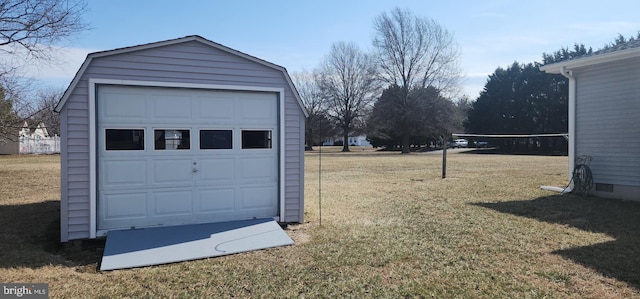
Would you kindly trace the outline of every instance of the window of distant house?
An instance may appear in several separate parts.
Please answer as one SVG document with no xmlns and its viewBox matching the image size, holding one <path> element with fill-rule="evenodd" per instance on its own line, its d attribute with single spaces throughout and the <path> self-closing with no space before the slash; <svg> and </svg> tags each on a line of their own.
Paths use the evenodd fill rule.
<svg viewBox="0 0 640 299">
<path fill-rule="evenodd" d="M 176 129 L 155 129 L 154 132 L 154 150 L 190 150 L 190 130 Z"/>
<path fill-rule="evenodd" d="M 106 150 L 144 150 L 144 129 L 106 129 L 105 134 L 105 140 Z"/>
<path fill-rule="evenodd" d="M 272 148 L 272 130 L 242 130 L 242 149 L 268 149 Z"/>
<path fill-rule="evenodd" d="M 200 149 L 232 149 L 232 130 L 200 130 Z"/>
</svg>

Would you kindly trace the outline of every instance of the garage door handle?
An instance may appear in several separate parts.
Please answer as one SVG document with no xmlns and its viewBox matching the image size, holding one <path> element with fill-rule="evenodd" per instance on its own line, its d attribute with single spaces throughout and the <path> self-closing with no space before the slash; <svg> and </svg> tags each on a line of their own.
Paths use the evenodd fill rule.
<svg viewBox="0 0 640 299">
<path fill-rule="evenodd" d="M 199 170 L 195 168 L 193 168 L 192 171 L 194 173 L 198 172 Z"/>
</svg>

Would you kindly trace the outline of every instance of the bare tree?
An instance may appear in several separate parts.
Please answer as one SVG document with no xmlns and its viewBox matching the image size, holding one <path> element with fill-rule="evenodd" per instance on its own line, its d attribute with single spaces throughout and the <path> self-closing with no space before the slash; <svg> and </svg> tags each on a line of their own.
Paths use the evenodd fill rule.
<svg viewBox="0 0 640 299">
<path fill-rule="evenodd" d="M 0 0 L 0 50 L 6 53 L 15 54 L 19 49 L 26 50 L 29 55 L 38 58 L 46 58 L 51 51 L 51 47 L 79 32 L 86 29 L 87 25 L 80 19 L 86 10 L 86 3 L 81 0 Z"/>
<path fill-rule="evenodd" d="M 309 71 L 303 70 L 303 71 L 291 74 L 292 79 L 308 113 L 308 116 L 305 123 L 305 136 L 306 150 L 313 150 L 313 144 L 322 142 L 323 137 L 335 135 L 335 130 L 332 125 L 327 119 L 325 102 L 318 84 L 315 75 Z"/>
<path fill-rule="evenodd" d="M 46 88 L 38 91 L 33 100 L 34 104 L 34 109 L 30 114 L 30 118 L 37 123 L 41 123 L 45 125 L 49 135 L 60 135 L 60 118 L 58 113 L 54 112 L 54 109 L 64 92 L 64 89 L 54 88 Z"/>
<path fill-rule="evenodd" d="M 0 76 L 0 141 L 17 141 L 19 136 L 19 130 L 23 127 L 24 121 L 32 116 L 35 111 L 34 107 L 30 101 L 27 92 L 32 86 L 31 82 L 26 82 L 15 77 L 11 76 Z"/>
<path fill-rule="evenodd" d="M 453 35 L 432 19 L 417 17 L 408 10 L 396 8 L 389 13 L 383 13 L 374 20 L 375 36 L 373 40 L 373 45 L 376 50 L 376 56 L 380 69 L 380 78 L 390 85 L 396 85 L 408 91 L 411 88 L 424 88 L 431 86 L 443 92 L 450 92 L 456 89 L 460 79 L 461 72 L 458 59 L 460 54 Z"/>
<path fill-rule="evenodd" d="M 0 101 L 2 101 L 0 116 L 0 139 L 14 140 L 18 133 L 16 129 L 21 127 L 24 119 L 31 117 L 39 109 L 25 96 L 27 89 L 25 85 L 29 82 L 22 82 L 18 78 L 17 72 L 26 64 L 51 63 L 53 59 L 52 55 L 55 51 L 55 46 L 88 27 L 82 20 L 82 16 L 86 10 L 86 4 L 84 0 L 0 0 L 0 62 Z"/>
<path fill-rule="evenodd" d="M 353 43 L 338 42 L 332 45 L 331 52 L 323 61 L 317 74 L 317 83 L 325 99 L 329 116 L 336 121 L 336 125 L 342 130 L 341 134 L 343 138 L 343 152 L 349 151 L 349 135 L 356 126 L 363 124 L 363 117 L 367 109 L 371 104 L 374 98 L 374 94 L 377 89 L 374 64 L 370 56 L 363 52 Z"/>
<path fill-rule="evenodd" d="M 13 108 L 13 99 L 5 97 L 4 89 L 3 91 L 0 87 L 0 142 L 16 141 L 18 136 L 18 131 L 20 127 L 20 119 L 15 112 Z"/>
<path fill-rule="evenodd" d="M 425 90 L 431 87 L 439 95 L 454 94 L 458 88 L 460 78 L 459 51 L 452 35 L 432 19 L 416 17 L 410 11 L 397 8 L 388 13 L 383 13 L 374 20 L 375 36 L 373 40 L 376 61 L 379 67 L 379 78 L 391 87 L 399 87 L 387 101 L 392 101 L 397 110 L 393 115 L 389 115 L 388 111 L 376 111 L 377 114 L 399 119 L 399 123 L 402 123 L 403 131 L 399 133 L 402 137 L 402 153 L 409 153 L 411 136 L 417 134 L 416 130 L 422 129 L 407 126 L 422 122 L 421 113 L 443 113 L 435 111 L 425 111 L 420 109 L 428 106 L 421 103 L 429 97 L 411 97 L 412 90 Z M 430 124 L 421 124 L 420 128 L 428 128 Z M 411 115 L 414 119 L 407 119 Z"/>
</svg>

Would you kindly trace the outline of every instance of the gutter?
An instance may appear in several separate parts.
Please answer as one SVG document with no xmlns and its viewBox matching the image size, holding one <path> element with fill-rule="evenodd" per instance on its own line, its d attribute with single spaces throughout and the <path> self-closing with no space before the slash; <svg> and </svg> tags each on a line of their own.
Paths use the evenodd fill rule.
<svg viewBox="0 0 640 299">
<path fill-rule="evenodd" d="M 572 179 L 572 175 L 575 168 L 576 140 L 576 81 L 572 71 L 566 69 L 566 66 L 561 66 L 560 70 L 560 74 L 569 79 L 568 94 L 568 141 L 569 173 L 569 185 L 560 193 L 568 193 L 572 191 L 574 187 L 574 184 Z"/>
<path fill-rule="evenodd" d="M 566 62 L 562 63 L 558 63 L 540 67 L 540 70 L 550 73 L 558 73 L 567 78 L 569 82 L 568 91 L 568 136 L 564 137 L 568 140 L 568 155 L 569 185 L 565 188 L 549 186 L 541 186 L 540 189 L 562 193 L 569 193 L 573 190 L 574 186 L 572 178 L 575 167 L 576 143 L 576 81 L 572 70 L 567 70 Z"/>
</svg>

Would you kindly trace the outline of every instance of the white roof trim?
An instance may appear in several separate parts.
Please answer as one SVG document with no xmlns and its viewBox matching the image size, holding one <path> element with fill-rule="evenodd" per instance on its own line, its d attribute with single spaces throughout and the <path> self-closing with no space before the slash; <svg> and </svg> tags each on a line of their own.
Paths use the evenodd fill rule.
<svg viewBox="0 0 640 299">
<path fill-rule="evenodd" d="M 635 48 L 633 48 L 606 53 L 564 61 L 546 65 L 540 67 L 540 70 L 550 73 L 560 74 L 564 69 L 571 70 L 577 68 L 600 64 L 629 58 L 640 57 L 640 46 Z"/>
<path fill-rule="evenodd" d="M 305 116 L 308 117 L 308 113 L 305 108 L 300 96 L 287 71 L 284 67 L 280 66 L 247 54 L 214 42 L 197 35 L 193 35 L 180 38 L 169 40 L 116 49 L 91 53 L 87 55 L 87 57 L 76 74 L 53 111 L 60 112 L 71 94 L 76 87 L 82 76 L 94 58 L 109 56 L 149 49 L 187 42 L 192 41 L 196 41 L 229 53 L 235 55 L 239 56 L 265 66 L 278 70 L 282 72 Z"/>
</svg>

